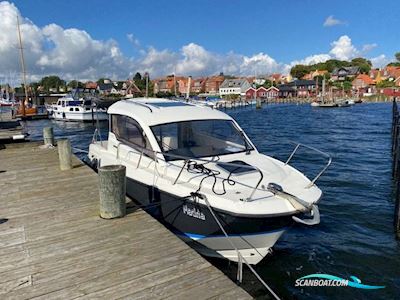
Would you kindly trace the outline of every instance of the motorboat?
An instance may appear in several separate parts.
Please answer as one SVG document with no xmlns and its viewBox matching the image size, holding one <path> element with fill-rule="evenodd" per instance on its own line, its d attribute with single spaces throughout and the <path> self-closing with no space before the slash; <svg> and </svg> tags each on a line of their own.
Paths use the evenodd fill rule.
<svg viewBox="0 0 400 300">
<path fill-rule="evenodd" d="M 90 99 L 80 98 L 77 99 L 71 95 L 66 96 L 58 99 L 57 103 L 46 106 L 51 118 L 56 120 L 71 121 L 90 121 L 97 120 L 101 121 L 108 120 L 107 109 L 103 108 L 99 108 L 94 105 Z"/>
<path fill-rule="evenodd" d="M 14 98 L 14 94 L 12 93 L 10 99 L 10 94 L 8 90 L 9 89 L 1 89 L 0 92 L 0 106 L 13 106 L 17 104 Z"/>
<path fill-rule="evenodd" d="M 338 107 L 349 107 L 355 104 L 354 100 L 350 99 L 341 99 L 336 101 Z"/>
<path fill-rule="evenodd" d="M 250 264 L 256 264 L 264 258 L 284 232 L 296 223 L 314 225 L 319 223 L 318 203 L 323 192 L 316 186 L 316 182 L 331 163 L 330 156 L 314 148 L 300 144 L 295 145 L 294 150 L 286 161 L 280 161 L 272 157 L 260 153 L 236 121 L 223 112 L 205 106 L 184 102 L 154 98 L 138 98 L 119 101 L 111 105 L 108 109 L 110 127 L 107 140 L 102 140 L 97 128 L 89 149 L 88 158 L 93 168 L 118 164 L 126 166 L 127 194 L 168 228 L 200 253 L 207 256 L 222 257 L 236 262 L 244 260 Z M 314 179 L 309 179 L 290 164 L 294 156 L 299 157 L 297 150 L 302 147 L 326 158 L 326 164 Z"/>
</svg>

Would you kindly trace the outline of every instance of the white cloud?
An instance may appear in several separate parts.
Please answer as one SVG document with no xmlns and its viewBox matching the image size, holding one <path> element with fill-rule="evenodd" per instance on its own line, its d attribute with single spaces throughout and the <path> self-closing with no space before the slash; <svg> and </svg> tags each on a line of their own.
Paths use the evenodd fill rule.
<svg viewBox="0 0 400 300">
<path fill-rule="evenodd" d="M 390 58 L 389 60 L 384 54 L 382 54 L 378 56 L 370 59 L 371 62 L 374 68 L 380 68 L 386 65 L 390 62 Z"/>
<path fill-rule="evenodd" d="M 342 35 L 338 40 L 331 43 L 332 49 L 331 48 L 330 54 L 335 58 L 342 60 L 349 60 L 359 55 L 359 52 L 352 43 L 351 39 L 346 35 Z"/>
<path fill-rule="evenodd" d="M 308 65 L 325 62 L 326 61 L 332 58 L 329 54 L 315 54 L 317 55 L 312 55 L 305 58 L 301 60 L 297 60 L 292 62 L 291 63 L 292 66 L 298 64 Z"/>
<path fill-rule="evenodd" d="M 339 20 L 340 19 L 335 19 L 333 15 L 329 15 L 331 16 L 328 16 L 325 20 L 323 24 L 324 27 L 329 27 L 338 25 L 347 24 L 347 22 Z"/>
<path fill-rule="evenodd" d="M 367 44 L 363 45 L 362 50 L 360 50 L 364 53 L 366 53 L 372 50 L 378 46 L 376 43 L 371 43 L 373 44 Z"/>
<path fill-rule="evenodd" d="M 139 39 L 135 38 L 135 37 L 132 33 L 128 33 L 130 34 L 127 34 L 127 39 L 131 42 L 134 47 L 139 48 L 141 45 Z"/>
<path fill-rule="evenodd" d="M 0 40 L 0 65 L 3 73 L 20 72 L 19 55 L 17 35 L 17 16 L 19 17 L 26 64 L 28 74 L 31 80 L 39 78 L 43 75 L 56 74 L 66 79 L 70 79 L 76 77 L 83 79 L 93 79 L 102 76 L 110 77 L 119 76 L 127 77 L 131 68 L 132 60 L 124 56 L 121 52 L 116 42 L 112 40 L 104 41 L 95 40 L 85 31 L 73 28 L 65 29 L 55 24 L 50 24 L 40 28 L 27 19 L 21 16 L 20 13 L 14 4 L 7 2 L 0 2 L 0 30 L 2 37 Z"/>
<path fill-rule="evenodd" d="M 128 33 L 126 37 L 136 49 L 137 58 L 130 58 L 123 54 L 117 42 L 111 39 L 105 41 L 93 39 L 88 32 L 74 28 L 64 28 L 56 24 L 50 24 L 40 28 L 28 19 L 22 17 L 15 5 L 8 2 L 0 2 L 0 32 L 2 33 L 0 41 L 0 81 L 12 74 L 19 77 L 20 72 L 19 53 L 17 48 L 16 19 L 18 14 L 20 20 L 28 74 L 31 80 L 37 80 L 46 75 L 55 74 L 67 80 L 75 78 L 83 80 L 92 80 L 102 77 L 109 77 L 115 79 L 123 79 L 131 76 L 136 72 L 149 72 L 152 78 L 174 73 L 181 75 L 201 76 L 221 73 L 239 75 L 269 74 L 276 72 L 288 73 L 291 67 L 296 64 L 313 64 L 333 58 L 349 60 L 376 47 L 376 44 L 365 44 L 360 51 L 353 45 L 351 39 L 346 35 L 341 36 L 338 40 L 332 42 L 329 53 L 316 54 L 287 63 L 280 62 L 262 51 L 253 55 L 238 54 L 232 51 L 224 54 L 212 52 L 202 46 L 192 42 L 184 45 L 177 51 L 152 47 L 143 47 L 133 33 Z M 375 65 L 383 64 L 387 59 L 382 55 L 371 59 Z"/>
</svg>

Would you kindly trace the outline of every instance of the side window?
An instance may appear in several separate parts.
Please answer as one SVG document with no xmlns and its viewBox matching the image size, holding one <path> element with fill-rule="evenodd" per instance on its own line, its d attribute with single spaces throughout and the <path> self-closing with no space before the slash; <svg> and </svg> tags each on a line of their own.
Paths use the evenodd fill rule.
<svg viewBox="0 0 400 300">
<path fill-rule="evenodd" d="M 125 143 L 135 149 L 141 152 L 144 148 L 144 154 L 148 156 L 153 158 L 154 156 L 152 149 L 149 142 L 147 138 L 143 136 L 143 131 L 139 124 L 134 120 L 126 116 L 118 115 L 112 115 L 111 128 L 112 126 L 112 132 L 116 135 L 117 139 Z"/>
</svg>

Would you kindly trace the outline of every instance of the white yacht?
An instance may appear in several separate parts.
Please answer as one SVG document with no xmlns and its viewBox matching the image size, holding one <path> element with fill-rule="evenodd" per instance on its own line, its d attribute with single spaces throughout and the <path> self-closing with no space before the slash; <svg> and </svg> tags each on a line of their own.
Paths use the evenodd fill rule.
<svg viewBox="0 0 400 300">
<path fill-rule="evenodd" d="M 76 99 L 71 96 L 67 96 L 58 99 L 57 103 L 47 106 L 46 107 L 50 115 L 50 117 L 56 120 L 73 121 L 85 121 L 100 120 L 98 121 L 108 120 L 108 116 L 106 108 L 98 108 L 93 105 L 92 101 L 82 98 Z"/>
<path fill-rule="evenodd" d="M 93 167 L 121 164 L 126 166 L 127 184 L 127 194 L 143 206 L 151 214 L 203 255 L 226 258 L 233 261 L 244 259 L 251 264 L 257 264 L 268 254 L 271 248 L 285 231 L 296 222 L 310 225 L 319 224 L 319 213 L 317 204 L 323 194 L 315 183 L 329 165 L 331 161 L 330 157 L 317 149 L 303 146 L 327 157 L 327 163 L 316 177 L 311 180 L 290 165 L 291 160 L 302 145 L 298 144 L 286 162 L 261 154 L 236 122 L 225 113 L 205 106 L 175 101 L 152 98 L 139 98 L 119 101 L 109 107 L 110 127 L 107 141 L 94 140 L 90 146 L 88 157 Z"/>
</svg>

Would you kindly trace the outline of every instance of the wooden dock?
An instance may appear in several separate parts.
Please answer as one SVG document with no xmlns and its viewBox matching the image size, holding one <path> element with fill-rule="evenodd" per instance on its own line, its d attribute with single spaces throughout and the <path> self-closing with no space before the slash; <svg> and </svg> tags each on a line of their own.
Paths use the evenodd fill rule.
<svg viewBox="0 0 400 300">
<path fill-rule="evenodd" d="M 59 171 L 57 151 L 53 149 L 41 149 L 37 143 L 6 144 L 0 152 L 0 299 L 73 299 L 77 298 L 104 299 L 133 299 L 144 298 L 159 299 L 163 298 L 176 299 L 251 299 L 248 294 L 144 211 L 136 209 L 130 204 L 127 216 L 119 219 L 107 220 L 99 218 L 98 206 L 99 202 L 97 174 L 75 157 L 73 170 Z"/>
</svg>

